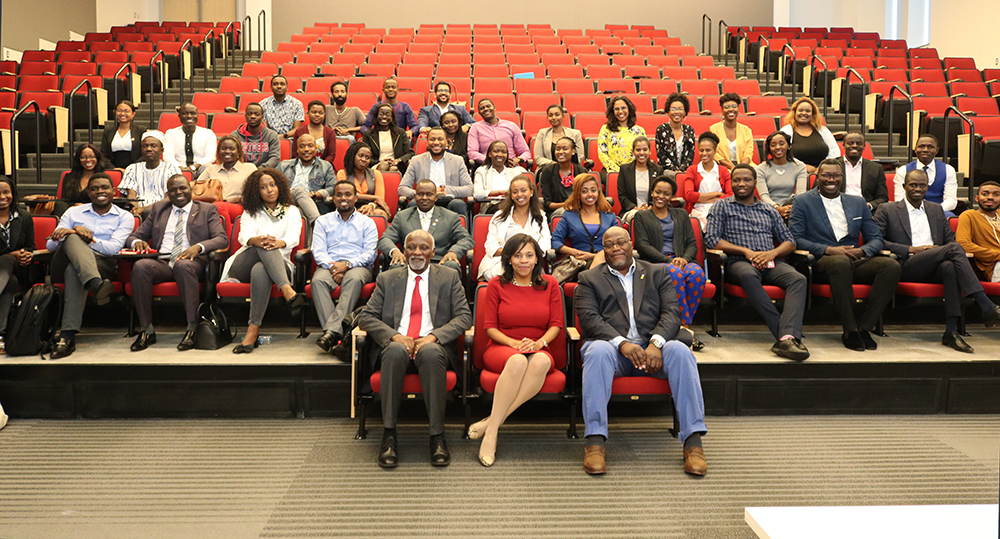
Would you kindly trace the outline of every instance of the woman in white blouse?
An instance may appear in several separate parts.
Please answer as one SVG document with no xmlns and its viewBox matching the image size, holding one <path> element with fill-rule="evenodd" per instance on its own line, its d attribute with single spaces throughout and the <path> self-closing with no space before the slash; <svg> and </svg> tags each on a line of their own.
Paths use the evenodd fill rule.
<svg viewBox="0 0 1000 539">
<path fill-rule="evenodd" d="M 111 161 L 116 169 L 124 170 L 127 166 L 138 161 L 141 156 L 141 136 L 147 130 L 145 126 L 137 124 L 134 119 L 138 107 L 128 100 L 121 100 L 115 108 L 115 125 L 107 126 L 102 134 L 101 153 Z"/>
<path fill-rule="evenodd" d="M 474 196 L 477 202 L 482 203 L 480 214 L 491 214 L 496 212 L 502 200 L 506 193 L 513 178 L 526 172 L 521 166 L 507 167 L 509 159 L 507 145 L 502 140 L 496 140 L 490 144 L 486 154 L 489 161 L 476 169 L 474 181 Z"/>
<path fill-rule="evenodd" d="M 527 234 L 536 240 L 544 253 L 551 248 L 551 236 L 539 195 L 534 184 L 527 175 L 519 175 L 511 180 L 509 189 L 500 205 L 499 211 L 491 219 L 485 245 L 485 254 L 479 265 L 479 279 L 488 281 L 503 273 L 501 255 L 507 240 L 519 233 Z"/>
<path fill-rule="evenodd" d="M 244 183 L 243 196 L 244 212 L 240 218 L 240 232 L 238 238 L 241 248 L 227 260 L 222 273 L 222 282 L 251 283 L 250 316 L 246 333 L 241 343 L 232 350 L 237 354 L 251 353 L 256 348 L 260 325 L 266 310 L 272 287 L 276 285 L 291 309 L 291 317 L 297 317 L 305 303 L 304 296 L 296 293 L 290 282 L 293 266 L 289 255 L 298 244 L 303 224 L 300 212 L 294 203 L 287 178 L 276 169 L 262 168 L 251 174 Z"/>
</svg>

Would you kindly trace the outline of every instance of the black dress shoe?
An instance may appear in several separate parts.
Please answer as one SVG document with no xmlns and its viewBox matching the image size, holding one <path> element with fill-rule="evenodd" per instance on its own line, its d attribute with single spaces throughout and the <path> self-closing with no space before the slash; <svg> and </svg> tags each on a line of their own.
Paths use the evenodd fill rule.
<svg viewBox="0 0 1000 539">
<path fill-rule="evenodd" d="M 252 345 L 239 344 L 234 347 L 233 352 L 235 354 L 247 354 L 252 353 L 254 349 L 258 347 L 258 342 L 254 341 Z"/>
<path fill-rule="evenodd" d="M 983 312 L 983 317 L 984 323 L 988 326 L 992 326 L 1000 322 L 1000 306 L 994 305 L 993 307 Z"/>
<path fill-rule="evenodd" d="M 701 341 L 695 337 L 692 337 L 692 348 L 691 346 L 692 351 L 698 352 L 702 351 L 705 347 L 705 343 Z"/>
<path fill-rule="evenodd" d="M 53 347 L 50 354 L 50 359 L 59 359 L 67 357 L 75 351 L 75 341 L 60 338 Z"/>
<path fill-rule="evenodd" d="M 343 342 L 341 344 L 332 347 L 330 351 L 333 356 L 342 361 L 346 362 L 350 360 L 351 354 L 351 348 L 347 343 Z"/>
<path fill-rule="evenodd" d="M 439 467 L 448 466 L 450 463 L 450 454 L 443 434 L 439 435 L 431 436 L 430 443 L 430 458 L 432 466 Z"/>
<path fill-rule="evenodd" d="M 194 348 L 194 342 L 195 332 L 194 330 L 186 331 L 186 332 L 181 342 L 177 346 L 178 351 L 185 351 L 190 350 Z"/>
<path fill-rule="evenodd" d="M 771 351 L 781 357 L 800 362 L 805 360 L 811 355 L 806 347 L 796 338 L 792 337 L 777 342 L 772 346 Z"/>
<path fill-rule="evenodd" d="M 842 342 L 845 347 L 851 350 L 863 352 L 866 348 L 859 331 L 848 331 L 843 334 L 842 338 Z"/>
<path fill-rule="evenodd" d="M 942 337 L 942 344 L 964 353 L 974 353 L 974 349 L 964 341 L 962 337 L 956 332 L 945 332 Z"/>
<path fill-rule="evenodd" d="M 396 437 L 391 435 L 389 436 L 384 436 L 381 445 L 377 461 L 378 465 L 382 468 L 387 469 L 395 468 L 398 464 L 397 447 Z"/>
<path fill-rule="evenodd" d="M 104 305 L 110 302 L 110 295 L 113 290 L 113 283 L 108 279 L 103 279 L 101 283 L 93 293 L 94 295 L 94 299 L 97 305 Z"/>
<path fill-rule="evenodd" d="M 337 344 L 340 339 L 339 335 L 329 330 L 323 332 L 321 336 L 317 338 L 316 343 L 325 353 L 329 353 L 333 347 Z"/>
<path fill-rule="evenodd" d="M 141 331 L 130 347 L 131 352 L 138 352 L 146 349 L 151 345 L 156 343 L 156 333 L 148 333 L 145 331 Z"/>
<path fill-rule="evenodd" d="M 304 294 L 298 292 L 292 299 L 287 301 L 288 305 L 290 309 L 290 313 L 293 318 L 299 317 L 306 302 L 306 298 Z"/>
<path fill-rule="evenodd" d="M 863 343 L 866 350 L 876 350 L 878 346 L 877 342 L 871 336 L 870 332 L 864 330 L 860 330 L 859 333 Z"/>
</svg>

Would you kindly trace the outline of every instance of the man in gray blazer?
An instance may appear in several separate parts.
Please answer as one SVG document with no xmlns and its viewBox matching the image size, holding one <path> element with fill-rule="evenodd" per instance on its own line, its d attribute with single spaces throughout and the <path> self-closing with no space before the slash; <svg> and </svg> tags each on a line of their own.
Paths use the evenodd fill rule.
<svg viewBox="0 0 1000 539">
<path fill-rule="evenodd" d="M 466 198 L 473 196 L 473 182 L 462 158 L 448 152 L 446 134 L 442 128 L 434 127 L 428 133 L 428 151 L 411 158 L 398 190 L 398 196 L 412 199 L 414 195 L 414 186 L 418 180 L 429 179 L 437 186 L 438 197 L 437 205 L 444 206 L 460 215 L 467 215 Z M 416 204 L 411 201 L 408 207 L 412 207 Z"/>
<path fill-rule="evenodd" d="M 972 297 L 980 308 L 987 324 L 1000 319 L 1000 310 L 986 295 L 963 249 L 957 242 L 941 205 L 924 199 L 928 186 L 928 175 L 918 168 L 906 173 L 903 185 L 905 200 L 882 204 L 873 217 L 881 229 L 886 248 L 898 256 L 901 265 L 900 280 L 904 282 L 943 283 L 946 321 L 946 327 L 941 343 L 961 352 L 970 353 L 975 351 L 962 338 L 957 329 L 962 311 L 962 297 Z"/>
<path fill-rule="evenodd" d="M 591 475 L 606 474 L 605 443 L 608 433 L 607 405 L 610 398 L 613 378 L 623 376 L 635 377 L 646 376 L 669 380 L 680 424 L 680 437 L 684 442 L 685 473 L 704 476 L 708 471 L 700 438 L 705 432 L 703 395 L 696 360 L 690 349 L 693 333 L 681 330 L 677 296 L 668 271 L 663 265 L 634 260 L 629 234 L 621 227 L 612 227 L 604 234 L 603 243 L 608 262 L 580 274 L 575 301 L 584 343 L 581 349 L 583 357 L 583 414 L 586 427 L 584 470 Z"/>
<path fill-rule="evenodd" d="M 209 252 L 228 247 L 228 241 L 216 205 L 192 200 L 192 189 L 186 177 L 178 174 L 167 181 L 167 201 L 161 201 L 152 205 L 149 215 L 125 242 L 125 247 L 138 251 L 151 251 L 160 253 L 159 257 L 135 261 L 131 274 L 134 302 L 140 325 L 140 332 L 130 349 L 134 352 L 144 350 L 156 342 L 155 331 L 152 322 L 152 286 L 157 283 L 175 281 L 185 309 L 187 324 L 185 335 L 176 348 L 182 351 L 193 349 L 199 302 L 199 280 L 207 264 Z"/>
<path fill-rule="evenodd" d="M 419 375 L 429 422 L 431 463 L 435 466 L 446 466 L 451 462 L 444 436 L 444 424 L 447 370 L 450 364 L 456 371 L 459 365 L 455 343 L 474 323 L 458 273 L 430 263 L 434 250 L 434 238 L 424 230 L 415 230 L 405 238 L 404 253 L 407 266 L 380 273 L 376 281 L 376 288 L 358 319 L 359 327 L 366 332 L 372 343 L 370 357 L 373 369 L 380 369 L 382 382 L 380 394 L 384 427 L 383 439 L 377 461 L 381 468 L 394 468 L 397 464 L 396 424 L 405 375 L 415 370 Z"/>
<path fill-rule="evenodd" d="M 403 253 L 397 246 L 414 230 L 424 230 L 433 236 L 436 248 L 431 262 L 445 265 L 460 272 L 459 260 L 474 248 L 474 242 L 466 227 L 462 224 L 458 215 L 447 209 L 434 206 L 438 197 L 436 185 L 428 179 L 423 179 L 416 182 L 414 199 L 416 207 L 404 209 L 398 213 L 379 241 L 378 246 L 379 251 L 391 257 L 390 268 L 405 266 L 405 258 Z"/>
</svg>

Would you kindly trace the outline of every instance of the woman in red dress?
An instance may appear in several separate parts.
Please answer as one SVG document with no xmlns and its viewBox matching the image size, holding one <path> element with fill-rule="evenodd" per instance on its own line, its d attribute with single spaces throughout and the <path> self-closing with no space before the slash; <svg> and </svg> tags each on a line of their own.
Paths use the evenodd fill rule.
<svg viewBox="0 0 1000 539">
<path fill-rule="evenodd" d="M 509 415 L 522 404 L 538 393 L 553 365 L 553 357 L 547 348 L 565 326 L 560 287 L 554 278 L 542 272 L 542 252 L 536 241 L 526 234 L 516 234 L 507 241 L 501 255 L 503 274 L 494 278 L 488 283 L 485 300 L 485 325 L 487 336 L 491 339 L 483 355 L 484 364 L 490 372 L 502 372 L 496 384 L 491 415 L 471 426 L 468 432 L 470 439 L 483 439 L 478 457 L 482 465 L 491 466 L 494 461 L 498 430 Z"/>
</svg>

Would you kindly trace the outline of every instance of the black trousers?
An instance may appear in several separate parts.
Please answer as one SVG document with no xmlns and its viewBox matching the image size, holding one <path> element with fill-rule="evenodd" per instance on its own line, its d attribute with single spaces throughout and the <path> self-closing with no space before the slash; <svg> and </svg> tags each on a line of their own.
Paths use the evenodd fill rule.
<svg viewBox="0 0 1000 539">
<path fill-rule="evenodd" d="M 813 266 L 815 280 L 819 283 L 830 285 L 834 305 L 839 314 L 844 331 L 873 330 L 885 308 L 893 298 L 900 279 L 900 264 L 891 258 L 881 256 L 852 260 L 845 255 L 823 255 Z M 872 286 L 860 318 L 855 318 L 853 284 L 866 284 Z"/>
<path fill-rule="evenodd" d="M 961 315 L 961 301 L 963 297 L 984 291 L 962 247 L 957 243 L 950 243 L 910 255 L 903 263 L 899 280 L 906 282 L 941 283 L 944 289 L 945 313 L 947 317 L 957 317 Z"/>
</svg>

